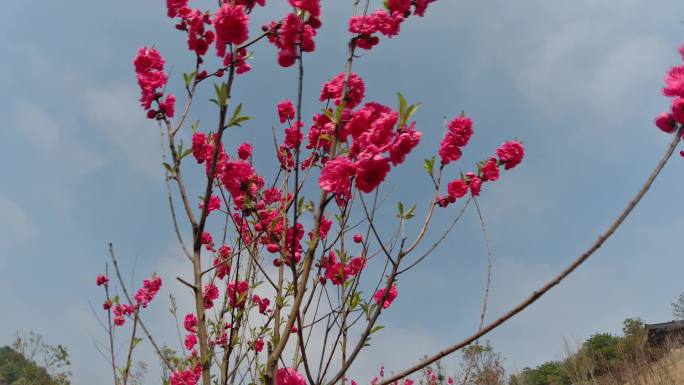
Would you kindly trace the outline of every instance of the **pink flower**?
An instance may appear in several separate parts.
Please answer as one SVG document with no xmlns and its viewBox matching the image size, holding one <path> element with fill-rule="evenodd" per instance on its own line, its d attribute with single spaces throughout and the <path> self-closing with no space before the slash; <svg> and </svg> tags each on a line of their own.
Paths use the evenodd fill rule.
<svg viewBox="0 0 684 385">
<path fill-rule="evenodd" d="M 173 118 L 175 113 L 175 103 L 176 99 L 174 95 L 170 94 L 169 94 L 164 101 L 159 103 L 159 112 L 165 114 L 168 118 Z"/>
<path fill-rule="evenodd" d="M 524 148 L 519 141 L 509 141 L 502 144 L 496 151 L 500 161 L 505 164 L 505 169 L 507 170 L 513 168 L 519 164 L 520 164 L 523 159 L 524 155 Z"/>
<path fill-rule="evenodd" d="M 468 185 L 461 179 L 456 179 L 448 184 L 447 189 L 449 196 L 455 198 L 462 198 L 467 193 L 468 189 Z"/>
<path fill-rule="evenodd" d="M 383 309 L 387 309 L 398 296 L 398 289 L 394 283 L 385 297 L 385 293 L 385 288 L 381 288 L 375 293 L 374 298 L 376 302 L 382 305 Z"/>
<path fill-rule="evenodd" d="M 287 148 L 294 149 L 299 148 L 303 139 L 303 134 L 301 130 L 303 126 L 303 122 L 299 121 L 300 122 L 294 122 L 290 127 L 285 129 L 285 139 L 284 144 Z"/>
<path fill-rule="evenodd" d="M 195 334 L 187 334 L 185 338 L 184 344 L 187 350 L 192 350 L 196 344 L 197 344 L 198 340 Z"/>
<path fill-rule="evenodd" d="M 242 160 L 247 160 L 251 157 L 252 153 L 252 145 L 249 143 L 243 143 L 238 147 L 237 151 L 238 153 L 238 157 Z"/>
<path fill-rule="evenodd" d="M 108 276 L 100 274 L 96 278 L 96 282 L 97 286 L 101 286 L 103 285 L 107 286 L 109 281 L 109 280 Z"/>
<path fill-rule="evenodd" d="M 275 381 L 276 385 L 306 385 L 306 381 L 304 377 L 293 368 L 281 368 L 277 370 L 276 375 Z"/>
<path fill-rule="evenodd" d="M 399 134 L 390 148 L 390 157 L 392 164 L 396 166 L 404 161 L 408 153 L 414 148 L 415 148 L 420 141 L 422 133 L 414 129 L 415 124 L 414 122 L 409 129 Z"/>
<path fill-rule="evenodd" d="M 361 77 L 352 72 L 347 85 L 348 91 L 345 101 L 346 103 L 345 107 L 351 109 L 358 105 L 363 99 L 365 92 L 365 85 Z M 325 101 L 332 98 L 337 106 L 342 100 L 346 75 L 345 73 L 341 73 L 325 84 L 321 92 L 320 101 Z"/>
<path fill-rule="evenodd" d="M 376 157 L 369 159 L 363 159 L 357 162 L 356 187 L 360 190 L 366 193 L 370 193 L 383 182 L 386 176 L 390 170 L 389 159 L 385 158 Z"/>
<path fill-rule="evenodd" d="M 262 338 L 260 338 L 256 340 L 253 345 L 254 349 L 256 352 L 260 352 L 262 351 L 264 346 L 264 342 Z"/>
<path fill-rule="evenodd" d="M 296 13 L 290 13 L 279 23 L 271 22 L 269 26 L 264 26 L 264 30 L 269 32 L 268 38 L 270 42 L 278 48 L 278 63 L 284 67 L 288 67 L 294 64 L 297 58 L 297 50 L 300 45 L 303 52 L 313 52 L 315 49 L 315 43 L 314 38 L 317 30 L 321 25 L 320 21 L 317 16 L 320 12 L 319 0 L 291 0 L 290 2 L 296 7 L 310 12 L 309 17 L 304 20 Z"/>
<path fill-rule="evenodd" d="M 353 241 L 356 243 L 362 243 L 363 239 L 362 235 L 358 233 L 355 233 L 353 237 Z"/>
<path fill-rule="evenodd" d="M 666 133 L 673 133 L 676 129 L 676 122 L 673 117 L 671 113 L 662 113 L 656 117 L 655 122 L 656 126 Z"/>
<path fill-rule="evenodd" d="M 472 124 L 472 119 L 465 117 L 456 117 L 448 125 L 448 130 L 440 145 L 439 153 L 442 164 L 447 164 L 460 158 L 462 154 L 460 148 L 467 145 L 473 133 Z"/>
<path fill-rule="evenodd" d="M 162 97 L 158 90 L 165 86 L 168 79 L 167 75 L 163 70 L 164 64 L 164 60 L 160 54 L 156 49 L 144 47 L 139 49 L 138 53 L 134 61 L 134 65 L 138 84 L 141 90 L 141 97 L 140 99 L 141 105 L 148 113 L 148 117 L 152 118 L 156 118 L 156 111 L 151 110 L 151 105 L 154 100 Z"/>
<path fill-rule="evenodd" d="M 294 119 L 295 115 L 295 111 L 294 106 L 292 102 L 288 100 L 283 100 L 278 103 L 277 107 L 280 123 L 285 123 L 288 119 L 290 120 Z"/>
<path fill-rule="evenodd" d="M 232 307 L 243 307 L 246 301 L 246 294 L 249 289 L 249 284 L 245 281 L 238 281 L 236 284 L 235 281 L 231 281 L 228 285 L 227 295 L 228 295 L 229 302 Z"/>
<path fill-rule="evenodd" d="M 135 296 L 134 296 L 137 303 L 143 306 L 145 309 L 160 289 L 162 284 L 162 281 L 160 277 L 154 277 L 150 280 L 143 280 L 143 287 L 139 289 Z"/>
<path fill-rule="evenodd" d="M 167 5 L 167 13 L 168 17 L 173 18 L 175 18 L 180 12 L 183 8 L 187 8 L 188 2 L 190 0 L 168 0 L 166 1 Z"/>
<path fill-rule="evenodd" d="M 406 13 L 410 10 L 411 0 L 388 0 L 386 4 L 390 11 L 391 12 L 398 12 L 402 14 Z"/>
<path fill-rule="evenodd" d="M 188 332 L 192 332 L 192 333 L 196 332 L 196 327 L 198 323 L 198 320 L 194 314 L 188 313 L 190 314 L 186 314 L 184 321 L 184 327 Z"/>
<path fill-rule="evenodd" d="M 215 195 L 211 195 L 209 199 L 209 202 L 207 211 L 207 215 L 211 213 L 213 211 L 220 209 L 221 205 L 221 201 L 219 197 Z M 204 206 L 204 202 L 202 200 L 199 204 L 199 209 L 202 210 Z M 211 237 L 209 233 L 208 233 L 207 233 L 210 239 Z M 213 241 L 209 241 L 209 243 L 213 243 Z"/>
<path fill-rule="evenodd" d="M 684 97 L 684 66 L 677 66 L 670 69 L 665 79 L 666 86 L 663 89 L 663 94 L 667 96 L 673 97 L 675 96 Z"/>
<path fill-rule="evenodd" d="M 467 145 L 469 141 L 473 134 L 472 123 L 472 119 L 465 117 L 455 117 L 448 125 L 448 134 L 454 136 L 450 139 L 453 140 L 455 145 L 462 147 Z"/>
<path fill-rule="evenodd" d="M 213 301 L 219 297 L 219 291 L 216 285 L 212 284 L 206 284 L 203 290 L 203 295 L 204 305 L 205 309 L 210 309 L 214 306 Z"/>
<path fill-rule="evenodd" d="M 289 0 L 290 5 L 294 7 L 309 12 L 310 16 L 319 17 L 320 15 L 320 0 Z"/>
<path fill-rule="evenodd" d="M 384 10 L 378 10 L 369 15 L 351 16 L 349 23 L 349 31 L 353 33 L 360 34 L 360 37 L 367 39 L 372 37 L 371 35 L 378 32 L 388 37 L 394 36 L 398 34 L 400 29 L 401 24 L 404 20 L 403 14 L 399 12 L 392 12 L 391 14 Z M 361 48 L 367 49 L 371 48 L 359 44 Z M 377 44 L 377 41 L 371 42 L 370 46 Z"/>
<path fill-rule="evenodd" d="M 415 7 L 414 14 L 418 16 L 424 16 L 424 14 L 429 4 L 437 0 L 415 0 Z"/>
<path fill-rule="evenodd" d="M 201 56 L 205 55 L 211 43 L 213 43 L 215 39 L 215 33 L 210 30 L 206 30 L 205 25 L 210 25 L 211 21 L 208 14 L 204 13 L 199 10 L 192 11 L 186 7 L 181 10 L 179 14 L 183 19 L 181 23 L 176 26 L 179 30 L 186 30 L 188 34 L 188 39 L 187 41 L 189 50 L 196 52 L 197 55 Z M 199 75 L 198 73 L 197 80 L 201 80 L 204 77 Z"/>
<path fill-rule="evenodd" d="M 680 97 L 678 97 L 673 100 L 672 105 L 672 115 L 675 121 L 681 124 L 684 124 L 684 98 Z"/>
<path fill-rule="evenodd" d="M 209 143 L 206 135 L 202 132 L 197 131 L 193 134 L 192 139 L 192 147 L 193 155 L 198 163 L 200 164 L 207 160 L 211 159 L 213 148 Z"/>
<path fill-rule="evenodd" d="M 182 371 L 177 370 L 172 373 L 169 380 L 170 385 L 196 385 L 201 377 L 202 371 L 202 367 L 200 363 L 197 363 L 194 367 L 188 368 Z"/>
<path fill-rule="evenodd" d="M 244 6 L 240 5 L 234 6 L 229 3 L 225 3 L 216 13 L 213 22 L 216 33 L 216 48 L 218 57 L 224 57 L 226 54 L 226 45 L 231 44 L 240 45 L 248 39 L 248 29 L 249 17 L 244 11 Z"/>
<path fill-rule="evenodd" d="M 495 158 L 491 158 L 482 166 L 481 170 L 483 177 L 484 181 L 496 181 L 499 177 L 499 172 L 498 163 Z"/>
<path fill-rule="evenodd" d="M 201 238 L 201 244 L 206 245 L 204 246 L 208 249 L 206 250 L 212 250 L 214 245 L 213 239 L 210 233 L 205 231 L 202 235 Z"/>
<path fill-rule="evenodd" d="M 481 189 L 482 181 L 479 177 L 475 176 L 471 178 L 469 186 L 470 186 L 471 194 L 474 196 L 479 196 Z"/>
<path fill-rule="evenodd" d="M 319 185 L 321 189 L 329 193 L 335 193 L 344 194 L 348 193 L 351 187 L 351 183 L 350 178 L 356 174 L 357 170 L 357 165 L 352 162 L 347 156 L 339 156 L 338 157 L 325 163 L 319 179 Z"/>
</svg>

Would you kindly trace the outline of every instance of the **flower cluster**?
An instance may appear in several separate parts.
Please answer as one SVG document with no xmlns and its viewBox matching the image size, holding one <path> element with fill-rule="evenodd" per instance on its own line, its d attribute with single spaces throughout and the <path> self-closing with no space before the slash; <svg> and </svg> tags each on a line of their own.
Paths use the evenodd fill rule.
<svg viewBox="0 0 684 385">
<path fill-rule="evenodd" d="M 228 284 L 227 293 L 229 303 L 231 307 L 243 307 L 247 299 L 246 295 L 249 289 L 249 285 L 247 281 L 232 281 Z M 268 304 L 265 305 L 268 306 Z"/>
<path fill-rule="evenodd" d="M 473 134 L 472 121 L 470 118 L 463 116 L 452 119 L 447 126 L 448 130 L 440 144 L 439 153 L 441 159 L 441 163 L 445 165 L 457 160 L 462 156 L 461 148 L 466 146 Z"/>
<path fill-rule="evenodd" d="M 202 371 L 202 367 L 200 363 L 196 363 L 193 367 L 182 370 L 184 371 L 177 370 L 172 373 L 169 380 L 171 385 L 194 385 L 198 382 L 201 377 Z"/>
<path fill-rule="evenodd" d="M 666 112 L 661 114 L 656 117 L 655 122 L 656 126 L 666 133 L 672 133 L 678 130 L 684 123 L 684 65 L 672 67 L 665 78 L 665 86 L 662 91 L 665 96 L 674 98 L 672 102 L 670 112 Z M 684 45 L 678 49 L 684 61 Z M 684 152 L 679 153 L 684 157 Z"/>
<path fill-rule="evenodd" d="M 242 5 L 233 5 L 229 2 L 223 4 L 214 17 L 213 22 L 216 33 L 216 52 L 219 57 L 226 57 L 226 48 L 228 44 L 240 45 L 248 39 L 249 31 L 248 27 L 249 21 L 249 17 L 245 12 L 245 7 Z"/>
<path fill-rule="evenodd" d="M 370 14 L 364 15 L 352 16 L 349 21 L 349 31 L 357 35 L 355 38 L 356 45 L 360 48 L 368 50 L 379 43 L 379 37 L 375 34 L 379 33 L 390 38 L 399 34 L 400 27 L 404 20 L 412 14 L 411 9 L 412 0 L 387 0 L 385 3 L 387 10 L 377 10 Z M 414 6 L 413 15 L 423 16 L 427 8 L 428 4 L 435 0 L 417 0 L 413 2 Z"/>
<path fill-rule="evenodd" d="M 175 110 L 175 98 L 171 93 L 162 101 L 163 95 L 161 91 L 168 81 L 168 76 L 164 71 L 164 59 L 156 49 L 144 47 L 139 49 L 138 53 L 134 60 L 134 65 L 138 84 L 141 90 L 140 104 L 147 112 L 147 116 L 152 119 L 166 117 L 173 118 Z M 155 100 L 158 106 L 158 110 L 152 109 L 152 104 Z"/>
<path fill-rule="evenodd" d="M 137 304 L 143 306 L 141 307 L 146 308 L 151 301 L 161 288 L 162 282 L 161 277 L 154 277 L 150 280 L 145 279 L 143 282 L 143 287 L 139 289 L 134 298 Z"/>
<path fill-rule="evenodd" d="M 306 385 L 306 379 L 294 368 L 281 368 L 277 370 L 275 378 L 275 385 Z"/>
<path fill-rule="evenodd" d="M 109 282 L 109 277 L 105 275 L 99 274 L 96 278 L 96 282 L 97 286 L 103 286 L 101 285 L 107 286 Z"/>
<path fill-rule="evenodd" d="M 350 118 L 339 133 L 340 139 L 344 141 L 350 136 L 352 141 L 348 154 L 341 155 L 325 163 L 319 179 L 319 186 L 326 192 L 335 193 L 348 199 L 351 197 L 351 178 L 354 178 L 356 187 L 361 191 L 367 193 L 371 192 L 381 184 L 390 170 L 391 165 L 396 166 L 402 163 L 408 154 L 420 141 L 421 133 L 415 129 L 415 123 L 408 126 L 400 121 L 399 113 L 386 106 L 374 102 L 370 102 L 351 114 Z"/>
<path fill-rule="evenodd" d="M 393 302 L 397 298 L 398 294 L 398 290 L 397 285 L 393 283 L 386 295 L 385 288 L 381 288 L 375 293 L 374 298 L 377 303 L 382 305 L 383 309 L 387 309 Z"/>
<path fill-rule="evenodd" d="M 113 306 L 112 310 L 114 314 L 114 324 L 117 326 L 123 326 L 125 323 L 125 316 L 130 316 L 135 312 L 134 308 L 130 305 L 126 304 L 117 304 Z"/>
<path fill-rule="evenodd" d="M 348 261 L 338 260 L 337 255 L 331 250 L 326 258 L 322 258 L 319 264 L 320 267 L 325 270 L 324 276 L 321 279 L 321 283 L 325 283 L 328 279 L 335 285 L 342 285 L 351 277 L 358 275 L 366 266 L 366 257 L 356 257 L 349 260 Z"/>
<path fill-rule="evenodd" d="M 301 11 L 300 13 L 289 13 L 284 19 L 279 22 L 271 22 L 269 26 L 265 26 L 261 29 L 268 33 L 269 42 L 273 44 L 278 50 L 277 61 L 283 67 L 291 67 L 295 62 L 298 55 L 298 47 L 303 52 L 313 52 L 315 49 L 315 43 L 314 39 L 317 29 L 321 27 L 320 14 L 320 0 L 289 0 L 290 4 L 295 8 Z"/>
</svg>

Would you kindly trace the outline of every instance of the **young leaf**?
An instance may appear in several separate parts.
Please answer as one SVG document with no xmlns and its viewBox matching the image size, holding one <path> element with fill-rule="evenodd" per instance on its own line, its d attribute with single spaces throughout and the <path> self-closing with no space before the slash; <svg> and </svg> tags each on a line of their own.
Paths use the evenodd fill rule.
<svg viewBox="0 0 684 385">
<path fill-rule="evenodd" d="M 434 168 L 435 160 L 435 156 L 432 157 L 432 158 L 424 160 L 424 168 L 430 176 L 433 176 L 434 174 Z"/>
</svg>

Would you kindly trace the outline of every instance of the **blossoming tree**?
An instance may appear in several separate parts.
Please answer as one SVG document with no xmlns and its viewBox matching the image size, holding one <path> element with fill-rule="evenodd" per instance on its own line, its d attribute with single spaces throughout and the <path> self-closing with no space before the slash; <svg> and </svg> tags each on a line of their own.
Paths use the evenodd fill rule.
<svg viewBox="0 0 684 385">
<path fill-rule="evenodd" d="M 162 286 L 162 277 L 152 276 L 135 294 L 126 290 L 111 244 L 110 249 L 122 296 L 114 296 L 107 273 L 97 276 L 97 285 L 104 288 L 113 380 L 115 384 L 130 384 L 132 355 L 143 334 L 159 355 L 170 377 L 164 381 L 173 385 L 258 383 L 268 385 L 313 385 L 356 384 L 347 373 L 374 333 L 381 332 L 378 320 L 399 296 L 398 277 L 420 263 L 444 240 L 469 203 L 474 205 L 483 186 L 491 184 L 523 161 L 524 147 L 518 140 L 507 141 L 461 175 L 455 165 L 473 134 L 473 120 L 461 113 L 447 119 L 439 148 L 424 163 L 431 199 L 423 203 L 425 217 L 417 218 L 416 206 L 398 206 L 395 231 L 389 235 L 377 226 L 378 192 L 389 173 L 401 167 L 423 136 L 412 116 L 419 107 L 398 94 L 398 102 L 365 100 L 366 87 L 361 75 L 353 72 L 359 51 L 370 51 L 384 39 L 398 35 L 402 24 L 425 16 L 432 0 L 387 0 L 380 4 L 371 1 L 351 0 L 354 14 L 348 22 L 347 60 L 322 88 L 319 100 L 303 100 L 304 56 L 315 52 L 317 31 L 322 27 L 320 0 L 288 0 L 291 12 L 257 30 L 250 22 L 250 16 L 266 7 L 265 0 L 222 0 L 211 10 L 194 9 L 188 0 L 167 0 L 167 14 L 186 41 L 195 66 L 183 74 L 185 94 L 180 109 L 177 97 L 165 91 L 169 77 L 162 54 L 153 47 L 140 48 L 134 61 L 141 105 L 150 120 L 159 123 L 166 149 L 163 162 L 172 219 L 192 280 L 181 279 L 195 303 L 182 318 L 180 354 L 172 360 L 155 341 L 152 327 L 143 322 L 142 314 Z M 248 108 L 233 103 L 234 85 L 250 69 L 252 45 L 272 43 L 279 66 L 297 68 L 297 88 L 273 108 L 273 120 L 277 125 L 273 160 L 279 172 L 267 178 L 253 167 L 251 142 L 235 145 L 226 139 L 227 128 L 249 126 Z M 675 98 L 671 112 L 658 117 L 655 124 L 667 133 L 676 133 L 662 160 L 632 202 L 604 234 L 557 277 L 495 321 L 484 326 L 484 310 L 479 332 L 394 376 L 371 380 L 376 385 L 395 383 L 472 342 L 518 313 L 571 273 L 610 236 L 641 199 L 678 144 L 684 121 L 684 65 L 671 70 L 664 93 Z M 187 120 L 196 95 L 203 86 L 214 90 L 215 117 L 209 128 Z M 433 245 L 422 246 L 438 210 L 447 210 L 454 220 Z M 117 328 L 131 328 L 125 362 L 118 365 L 113 332 Z M 185 174 L 199 171 L 205 175 L 201 186 L 186 183 Z M 321 112 L 309 117 L 302 114 L 302 104 L 315 102 Z M 406 223 L 411 220 L 421 223 L 414 234 L 407 234 Z M 209 220 L 224 224 L 220 230 L 210 231 Z M 182 136 L 192 136 L 190 149 L 183 146 Z M 461 211 L 449 212 L 452 205 L 461 204 Z M 370 264 L 376 265 L 380 274 L 371 274 Z"/>
</svg>

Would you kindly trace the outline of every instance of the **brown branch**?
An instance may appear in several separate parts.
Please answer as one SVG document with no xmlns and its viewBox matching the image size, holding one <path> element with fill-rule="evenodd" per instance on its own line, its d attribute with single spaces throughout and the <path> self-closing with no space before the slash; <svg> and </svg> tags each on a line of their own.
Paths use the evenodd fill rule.
<svg viewBox="0 0 684 385">
<path fill-rule="evenodd" d="M 574 260 L 567 268 L 530 295 L 524 300 L 499 318 L 482 328 L 477 332 L 463 340 L 442 350 L 411 367 L 382 381 L 379 385 L 388 385 L 397 381 L 470 344 L 501 325 L 525 309 L 540 298 L 573 272 L 581 265 L 612 236 L 637 205 L 647 192 L 674 152 L 684 131 L 684 125 L 677 132 L 658 163 L 636 195 L 608 228 L 588 249 Z"/>
</svg>

